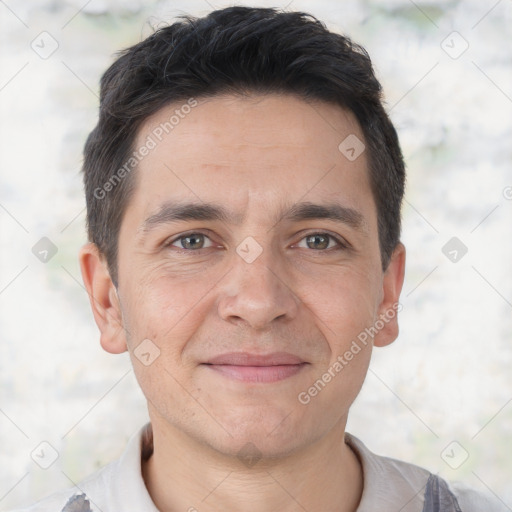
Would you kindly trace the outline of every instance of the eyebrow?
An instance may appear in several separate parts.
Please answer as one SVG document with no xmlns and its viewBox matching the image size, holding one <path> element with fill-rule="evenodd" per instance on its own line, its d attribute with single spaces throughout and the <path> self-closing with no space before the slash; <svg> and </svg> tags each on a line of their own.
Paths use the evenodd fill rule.
<svg viewBox="0 0 512 512">
<path fill-rule="evenodd" d="M 365 224 L 363 215 L 358 211 L 352 208 L 345 207 L 337 203 L 319 204 L 308 202 L 303 202 L 294 205 L 286 212 L 282 218 L 287 220 L 296 222 L 304 220 L 325 219 L 334 221 L 346 224 L 352 228 L 359 229 Z"/>
<path fill-rule="evenodd" d="M 159 225 L 179 221 L 195 220 L 218 221 L 236 224 L 241 222 L 241 216 L 230 214 L 223 206 L 214 204 L 207 204 L 188 202 L 183 203 L 169 202 L 165 202 L 157 212 L 153 214 L 144 221 L 139 230 L 145 233 L 150 231 Z"/>
<path fill-rule="evenodd" d="M 232 224 L 240 224 L 243 220 L 243 215 L 231 213 L 221 205 L 210 203 L 178 202 L 169 201 L 163 204 L 156 213 L 149 216 L 143 223 L 138 230 L 143 236 L 158 226 L 178 221 L 190 221 L 194 220 L 205 221 L 219 221 Z M 283 220 L 295 222 L 318 219 L 326 219 L 345 224 L 354 229 L 360 229 L 366 225 L 363 215 L 355 209 L 343 206 L 337 203 L 319 204 L 308 202 L 301 202 L 294 205 L 277 217 L 274 226 Z"/>
</svg>

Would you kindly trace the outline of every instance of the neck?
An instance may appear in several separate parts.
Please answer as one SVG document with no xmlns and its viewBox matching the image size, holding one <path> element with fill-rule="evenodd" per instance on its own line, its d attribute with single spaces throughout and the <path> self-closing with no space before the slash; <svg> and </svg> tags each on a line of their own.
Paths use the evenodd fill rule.
<svg viewBox="0 0 512 512">
<path fill-rule="evenodd" d="M 282 458 L 262 458 L 242 463 L 239 457 L 225 455 L 196 441 L 181 431 L 175 429 L 167 424 L 165 429 L 154 428 L 153 432 L 154 451 L 143 464 L 143 476 L 151 498 L 161 512 L 217 512 L 224 509 L 233 512 L 264 512 L 276 510 L 283 512 L 295 512 L 299 510 L 321 510 L 327 512 L 355 512 L 362 493 L 363 484 L 362 469 L 356 456 L 344 441 L 344 429 L 333 431 L 312 445 Z"/>
</svg>

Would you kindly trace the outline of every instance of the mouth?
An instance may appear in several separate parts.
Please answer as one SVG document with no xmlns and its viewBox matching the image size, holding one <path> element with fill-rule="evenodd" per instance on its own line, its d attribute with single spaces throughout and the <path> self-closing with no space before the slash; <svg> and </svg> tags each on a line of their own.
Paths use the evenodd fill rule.
<svg viewBox="0 0 512 512">
<path fill-rule="evenodd" d="M 280 381 L 288 378 L 300 372 L 308 363 L 296 356 L 288 353 L 275 353 L 264 355 L 253 354 L 242 352 L 218 355 L 202 365 L 212 370 L 219 373 L 223 376 L 234 380 L 251 383 L 267 383 Z"/>
</svg>

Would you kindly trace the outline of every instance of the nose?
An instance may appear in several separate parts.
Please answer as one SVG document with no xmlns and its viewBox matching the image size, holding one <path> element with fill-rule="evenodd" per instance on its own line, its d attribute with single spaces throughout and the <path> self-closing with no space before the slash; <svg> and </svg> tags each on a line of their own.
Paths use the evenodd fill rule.
<svg viewBox="0 0 512 512">
<path fill-rule="evenodd" d="M 299 306 L 299 300 L 292 290 L 293 284 L 283 270 L 278 260 L 270 254 L 270 250 L 266 249 L 255 261 L 248 263 L 235 253 L 233 257 L 233 268 L 224 279 L 218 304 L 218 313 L 223 320 L 249 327 L 255 330 L 264 330 L 277 321 L 286 322 L 296 317 Z"/>
</svg>

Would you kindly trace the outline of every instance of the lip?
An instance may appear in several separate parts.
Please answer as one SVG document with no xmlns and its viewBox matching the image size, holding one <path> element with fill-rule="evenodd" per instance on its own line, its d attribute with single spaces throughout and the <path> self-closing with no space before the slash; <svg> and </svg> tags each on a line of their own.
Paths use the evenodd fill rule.
<svg viewBox="0 0 512 512">
<path fill-rule="evenodd" d="M 280 381 L 290 377 L 296 374 L 304 368 L 308 363 L 296 356 L 288 353 L 280 352 L 264 355 L 254 354 L 242 352 L 217 355 L 207 362 L 202 364 L 212 370 L 217 372 L 226 377 L 238 381 L 256 383 L 267 383 Z"/>
<path fill-rule="evenodd" d="M 289 365 L 294 365 L 306 362 L 292 354 L 284 352 L 277 352 L 264 355 L 257 354 L 253 354 L 246 352 L 232 352 L 219 355 L 212 358 L 207 361 L 206 364 L 219 365 L 253 366 L 266 366 Z"/>
</svg>

